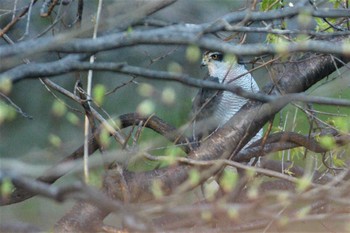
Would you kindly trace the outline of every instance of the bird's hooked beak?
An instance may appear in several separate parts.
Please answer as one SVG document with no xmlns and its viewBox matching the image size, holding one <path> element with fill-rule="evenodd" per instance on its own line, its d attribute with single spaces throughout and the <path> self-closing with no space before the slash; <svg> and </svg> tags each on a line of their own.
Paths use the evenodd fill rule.
<svg viewBox="0 0 350 233">
<path fill-rule="evenodd" d="M 208 60 L 207 56 L 204 56 L 201 62 L 201 66 L 200 64 L 201 68 L 202 68 L 208 65 Z"/>
</svg>

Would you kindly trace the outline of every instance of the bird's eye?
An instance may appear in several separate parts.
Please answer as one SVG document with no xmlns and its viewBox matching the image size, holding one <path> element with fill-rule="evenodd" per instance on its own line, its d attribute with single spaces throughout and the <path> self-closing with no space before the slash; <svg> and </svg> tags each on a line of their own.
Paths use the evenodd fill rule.
<svg viewBox="0 0 350 233">
<path fill-rule="evenodd" d="M 213 60 L 221 61 L 223 59 L 223 55 L 221 54 L 212 54 L 211 57 Z"/>
</svg>

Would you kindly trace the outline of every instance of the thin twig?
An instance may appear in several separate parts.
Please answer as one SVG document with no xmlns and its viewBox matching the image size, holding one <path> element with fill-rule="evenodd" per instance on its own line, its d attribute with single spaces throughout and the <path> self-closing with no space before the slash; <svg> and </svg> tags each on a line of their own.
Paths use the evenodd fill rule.
<svg viewBox="0 0 350 233">
<path fill-rule="evenodd" d="M 23 116 L 24 118 L 33 119 L 33 117 L 24 112 L 21 108 L 17 105 L 7 96 L 1 92 L 0 91 L 0 96 L 6 100 L 16 111 L 17 112 Z"/>
<path fill-rule="evenodd" d="M 8 32 L 7 31 L 23 17 L 30 9 L 30 7 L 34 5 L 37 1 L 38 0 L 34 0 L 25 8 L 24 9 L 19 15 L 13 18 L 11 22 L 6 25 L 3 29 L 0 29 L 0 37 L 3 37 L 4 34 Z"/>
<path fill-rule="evenodd" d="M 87 114 L 85 118 L 84 133 L 84 178 L 86 183 L 88 183 L 89 179 L 89 168 L 88 164 L 89 150 L 89 132 L 90 126 L 92 127 L 89 122 L 92 121 L 88 118 Z M 99 0 L 98 5 L 95 24 L 94 27 L 93 35 L 92 39 L 94 40 L 97 38 L 97 34 L 100 20 L 101 16 L 102 6 L 103 0 Z M 92 95 L 92 82 L 93 70 L 89 69 L 88 71 L 87 84 L 87 95 L 89 99 L 87 99 L 87 104 L 90 106 L 89 102 Z M 90 57 L 90 64 L 93 64 L 95 61 L 95 56 L 93 55 L 91 56 Z"/>
</svg>

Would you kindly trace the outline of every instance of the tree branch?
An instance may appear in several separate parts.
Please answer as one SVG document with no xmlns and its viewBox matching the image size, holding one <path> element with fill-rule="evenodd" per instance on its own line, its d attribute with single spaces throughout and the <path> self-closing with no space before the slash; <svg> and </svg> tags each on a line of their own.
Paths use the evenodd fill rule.
<svg viewBox="0 0 350 233">
<path fill-rule="evenodd" d="M 119 117 L 121 124 L 120 128 L 126 128 L 130 126 L 136 125 L 140 125 L 140 124 L 144 127 L 149 128 L 162 135 L 170 141 L 174 142 L 176 141 L 180 144 L 184 144 L 183 146 L 186 151 L 190 151 L 187 145 L 186 146 L 187 139 L 181 136 L 178 136 L 176 128 L 168 124 L 158 117 L 156 116 L 147 117 L 134 113 L 124 114 Z M 68 172 L 72 170 L 76 165 L 71 163 L 72 162 L 83 157 L 84 151 L 84 146 L 82 145 L 76 150 L 71 154 L 47 170 L 44 174 L 37 178 L 38 181 L 43 182 L 49 184 L 53 183 Z M 6 199 L 0 201 L 0 205 L 7 205 L 17 203 L 25 200 L 34 196 L 36 193 L 30 192 L 25 186 L 23 187 L 18 183 L 15 190 L 12 192 L 10 197 Z M 89 155 L 93 154 L 97 150 L 99 149 L 99 144 L 96 138 L 101 130 L 102 125 L 94 136 L 90 138 L 89 143 Z M 65 166 L 65 169 L 59 169 Z"/>
<path fill-rule="evenodd" d="M 79 61 L 87 57 L 80 55 L 70 55 L 58 61 L 48 63 L 24 64 L 5 72 L 0 75 L 0 79 L 4 80 L 9 79 L 14 82 L 29 78 L 49 77 L 63 74 L 74 71 L 98 70 L 103 71 L 109 71 L 131 75 L 136 75 L 146 78 L 167 81 L 173 81 L 185 84 L 190 86 L 218 90 L 229 91 L 235 94 L 248 99 L 265 102 L 290 102 L 297 101 L 329 105 L 350 106 L 350 101 L 345 99 L 338 99 L 314 96 L 308 96 L 304 94 L 285 94 L 282 96 L 272 96 L 260 93 L 254 93 L 247 91 L 240 87 L 235 85 L 227 85 L 206 80 L 200 80 L 187 75 L 171 72 L 159 71 L 128 65 L 124 63 L 102 62 L 91 63 Z"/>
<path fill-rule="evenodd" d="M 259 139 L 259 140 L 251 144 L 249 147 L 242 150 L 235 156 L 234 160 L 241 162 L 249 162 L 252 158 L 256 157 L 263 156 L 270 153 L 299 147 L 303 147 L 307 149 L 316 153 L 324 153 L 329 151 L 329 149 L 323 148 L 315 138 L 315 135 L 310 135 L 306 136 L 293 132 L 280 132 L 278 133 L 270 134 L 266 141 L 264 145 L 261 145 L 263 139 Z M 322 133 L 322 131 L 318 136 L 328 135 L 333 136 L 335 145 L 342 146 L 350 142 L 350 134 L 340 134 L 336 131 Z"/>
<path fill-rule="evenodd" d="M 230 121 L 217 131 L 195 151 L 189 154 L 189 158 L 201 160 L 225 159 L 230 157 L 233 153 L 234 157 L 246 143 L 259 131 L 262 126 L 282 108 L 288 103 L 279 101 L 271 103 L 249 103 L 240 110 Z M 334 63 L 330 56 L 321 56 L 307 62 L 295 62 L 282 64 L 276 73 L 277 80 L 276 84 L 270 83 L 264 89 L 268 91 L 272 89 L 276 91 L 275 85 L 278 85 L 278 89 L 286 93 L 294 93 L 304 91 L 327 75 L 336 70 Z M 178 166 L 167 169 L 163 169 L 147 172 L 134 173 L 127 171 L 123 172 L 124 179 L 127 181 L 129 193 L 132 193 L 131 201 L 140 202 L 154 198 L 151 189 L 153 180 L 159 180 L 162 184 L 164 193 L 168 194 L 173 193 L 188 176 L 188 166 Z M 116 179 L 112 186 L 117 187 L 120 185 Z M 121 199 L 120 193 L 116 192 L 115 196 Z M 207 176 L 211 176 L 217 170 L 215 169 Z"/>
<path fill-rule="evenodd" d="M 6 59 L 24 57 L 39 53 L 48 52 L 85 53 L 93 53 L 125 47 L 144 44 L 190 45 L 195 44 L 200 47 L 210 50 L 220 51 L 237 55 L 250 55 L 277 54 L 283 52 L 294 52 L 307 51 L 337 54 L 349 56 L 350 50 L 346 43 L 337 46 L 333 43 L 322 41 L 310 41 L 280 45 L 253 44 L 245 45 L 235 45 L 229 44 L 219 39 L 208 38 L 205 34 L 216 32 L 222 30 L 229 23 L 237 22 L 248 19 L 255 21 L 270 20 L 294 16 L 307 9 L 300 7 L 296 7 L 266 12 L 238 12 L 231 13 L 223 17 L 220 24 L 220 20 L 209 23 L 194 25 L 172 25 L 158 29 L 136 30 L 127 33 L 123 32 L 104 35 L 95 40 L 89 39 L 74 39 L 79 33 L 62 34 L 49 38 L 41 38 L 33 40 L 29 40 L 12 46 L 4 46 L 0 47 L 0 59 Z M 309 8 L 310 15 L 318 17 L 346 17 L 350 14 L 350 10 L 345 9 L 329 10 L 317 10 Z M 4 70 L 10 68 L 3 64 L 0 70 Z"/>
</svg>

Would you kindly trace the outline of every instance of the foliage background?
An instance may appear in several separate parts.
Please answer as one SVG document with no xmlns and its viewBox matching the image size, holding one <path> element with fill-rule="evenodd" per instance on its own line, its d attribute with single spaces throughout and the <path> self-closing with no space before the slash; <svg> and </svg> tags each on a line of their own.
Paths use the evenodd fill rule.
<svg viewBox="0 0 350 233">
<path fill-rule="evenodd" d="M 37 80 L 26 80 L 14 85 L 9 96 L 23 111 L 32 116 L 32 120 L 23 117 L 17 113 L 0 123 L 0 150 L 1 166 L 9 164 L 10 159 L 15 159 L 23 163 L 26 169 L 32 169 L 34 174 L 40 174 L 44 168 L 70 153 L 83 143 L 83 114 L 62 106 L 58 100 Z M 143 101 L 150 100 L 155 106 L 154 113 L 178 128 L 187 122 L 191 108 L 191 100 L 196 93 L 196 89 L 177 83 L 142 79 L 137 77 L 133 82 L 121 87 L 106 97 L 102 105 L 103 109 L 111 115 L 116 116 L 124 113 L 135 112 Z M 154 69 L 183 72 L 195 77 L 202 78 L 206 73 L 199 69 L 200 60 L 186 57 L 187 46 L 140 46 L 118 50 L 118 52 L 107 52 L 97 56 L 98 61 L 112 60 Z M 155 14 L 152 18 L 164 20 L 170 22 L 199 23 L 212 21 L 228 12 L 244 7 L 247 1 L 213 0 L 180 0 L 169 7 Z M 46 228 L 50 227 L 71 207 L 73 202 L 56 203 L 36 197 L 22 203 L 1 207 L 0 216 L 0 222 L 6 222 L 14 219 L 32 223 Z M 350 74 L 348 69 L 340 69 L 338 74 L 333 77 L 343 76 L 334 80 L 331 76 L 309 92 L 313 95 L 345 98 L 350 99 Z M 295 106 L 290 106 L 281 113 L 281 120 L 275 121 L 275 127 L 280 126 L 304 133 L 308 132 L 308 123 L 304 115 L 299 110 L 294 120 Z M 133 77 L 120 75 L 113 73 L 94 71 L 94 82 L 103 85 L 109 91 L 130 81 Z M 31 16 L 29 33 L 24 39 L 34 38 L 53 22 L 54 16 L 43 18 L 39 17 L 39 7 L 34 7 Z M 103 24 L 104 30 L 114 30 L 113 16 L 118 9 L 117 4 L 128 4 L 128 1 L 120 0 L 116 1 L 106 0 L 103 5 L 112 7 L 104 7 L 103 18 Z M 0 29 L 12 18 L 13 0 L 1 0 L 0 5 Z M 85 1 L 83 26 L 93 26 L 97 1 Z M 55 29 L 55 34 L 69 29 L 69 24 L 74 20 L 75 9 L 62 7 L 67 12 Z M 24 34 L 27 21 L 24 17 L 7 35 L 17 42 Z M 53 78 L 53 80 L 68 90 L 73 90 L 75 81 L 74 73 Z M 340 114 L 350 114 L 349 109 L 323 106 L 315 108 L 323 111 Z M 260 70 L 253 74 L 260 87 L 268 80 L 268 74 L 266 70 Z M 175 100 L 168 104 L 161 97 L 165 90 L 172 90 L 176 95 Z M 265 41 L 265 36 L 254 34 L 247 39 L 251 41 Z M 79 109 L 78 105 L 63 97 L 59 96 L 68 106 Z M 145 132 L 143 139 L 146 143 L 156 135 L 149 132 Z M 51 57 L 39 58 L 35 61 L 48 61 L 58 58 L 56 53 Z M 72 177 L 67 176 L 57 183 L 70 182 Z M 28 1 L 18 1 L 18 6 L 25 6 Z M 151 92 L 145 91 L 146 84 L 151 85 Z M 130 5 L 128 11 L 133 12 L 135 6 Z M 327 121 L 330 117 L 325 115 L 321 117 Z M 4 40 L 0 40 L 0 46 L 6 44 Z M 298 163 L 304 163 L 300 157 Z M 83 78 L 87 73 L 81 72 Z M 0 110 L 5 111 L 3 104 Z M 160 58 L 154 62 L 150 60 Z M 78 175 L 72 175 L 76 179 Z M 49 30 L 48 35 L 53 32 Z"/>
</svg>

